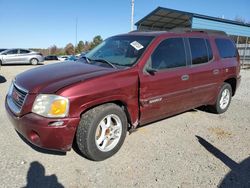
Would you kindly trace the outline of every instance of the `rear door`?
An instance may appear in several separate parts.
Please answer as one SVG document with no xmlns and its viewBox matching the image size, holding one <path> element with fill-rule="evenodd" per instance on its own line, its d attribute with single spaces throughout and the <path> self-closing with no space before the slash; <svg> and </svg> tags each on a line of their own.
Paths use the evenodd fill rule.
<svg viewBox="0 0 250 188">
<path fill-rule="evenodd" d="M 171 115 L 184 111 L 191 106 L 190 100 L 191 92 L 189 80 L 189 69 L 187 65 L 186 51 L 184 39 L 180 37 L 175 38 L 169 38 L 162 41 L 154 51 L 151 55 L 144 69 L 144 72 L 140 74 L 140 108 L 141 114 L 140 121 L 142 124 L 150 122 Z"/>
<path fill-rule="evenodd" d="M 29 53 L 31 52 L 29 50 L 21 49 L 19 51 L 19 56 L 18 54 L 20 63 L 29 63 L 30 55 Z"/>
<path fill-rule="evenodd" d="M 222 73 L 218 65 L 217 57 L 215 58 L 212 51 L 211 44 L 208 38 L 199 37 L 187 38 L 189 44 L 191 55 L 191 63 L 190 78 L 190 82 L 192 86 L 192 93 L 193 107 L 197 107 L 199 106 L 208 104 L 214 100 L 218 90 L 218 86 L 221 81 L 221 75 Z"/>
</svg>

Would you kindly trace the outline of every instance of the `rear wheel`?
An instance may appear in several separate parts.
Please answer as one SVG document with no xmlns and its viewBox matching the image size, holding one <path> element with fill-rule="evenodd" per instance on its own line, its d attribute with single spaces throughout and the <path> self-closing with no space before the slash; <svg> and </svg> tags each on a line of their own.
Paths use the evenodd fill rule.
<svg viewBox="0 0 250 188">
<path fill-rule="evenodd" d="M 216 104 L 212 106 L 209 107 L 210 111 L 211 111 L 218 114 L 224 113 L 228 108 L 230 104 L 232 95 L 232 88 L 230 84 L 226 83 L 224 83 L 221 88 L 221 89 L 217 98 Z"/>
<path fill-rule="evenodd" d="M 30 63 L 33 65 L 37 65 L 39 61 L 37 60 L 39 59 L 33 58 L 30 60 Z"/>
<path fill-rule="evenodd" d="M 83 155 L 89 159 L 96 161 L 100 161 L 110 157 L 118 151 L 122 145 L 125 139 L 127 131 L 127 119 L 126 115 L 123 110 L 117 105 L 109 103 L 110 104 L 105 104 L 92 109 L 83 114 L 80 121 L 77 131 L 76 136 L 76 142 L 79 149 Z"/>
</svg>

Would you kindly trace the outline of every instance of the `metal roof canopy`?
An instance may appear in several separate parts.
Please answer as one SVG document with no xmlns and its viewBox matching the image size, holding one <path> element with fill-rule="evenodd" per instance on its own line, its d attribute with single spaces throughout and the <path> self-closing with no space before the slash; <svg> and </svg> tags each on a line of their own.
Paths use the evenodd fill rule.
<svg viewBox="0 0 250 188">
<path fill-rule="evenodd" d="M 170 30 L 176 28 L 182 27 L 183 28 L 198 28 L 200 25 L 200 28 L 207 29 L 211 29 L 222 30 L 232 35 L 247 36 L 249 35 L 250 31 L 250 24 L 246 24 L 239 22 L 220 18 L 212 17 L 194 13 L 187 12 L 171 9 L 160 7 L 158 7 L 153 11 L 143 18 L 136 23 L 134 24 L 136 25 L 138 30 L 148 31 L 155 30 Z M 217 26 L 221 24 L 226 24 L 225 29 Z M 197 20 L 201 22 L 202 22 L 202 24 L 198 23 L 197 25 Z M 231 30 L 230 25 L 233 29 L 232 33 L 230 30 Z M 241 32 L 243 28 L 244 32 Z M 192 22 L 194 21 L 195 23 Z"/>
</svg>

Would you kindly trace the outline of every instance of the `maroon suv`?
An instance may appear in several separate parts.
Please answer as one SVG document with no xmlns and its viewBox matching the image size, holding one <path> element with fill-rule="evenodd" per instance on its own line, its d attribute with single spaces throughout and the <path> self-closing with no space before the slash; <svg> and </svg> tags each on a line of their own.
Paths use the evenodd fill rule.
<svg viewBox="0 0 250 188">
<path fill-rule="evenodd" d="M 206 106 L 215 113 L 222 113 L 226 111 L 235 92 L 240 82 L 240 68 L 239 57 L 234 42 L 222 32 L 208 31 L 185 31 L 181 32 L 134 32 L 109 38 L 102 43 L 77 62 L 58 63 L 32 69 L 16 76 L 11 85 L 6 98 L 6 109 L 12 123 L 17 131 L 32 143 L 40 147 L 55 150 L 67 151 L 71 149 L 74 138 L 82 154 L 91 160 L 104 160 L 117 152 L 123 143 L 128 130 L 134 130 L 137 126 L 151 122 L 201 106 Z"/>
</svg>

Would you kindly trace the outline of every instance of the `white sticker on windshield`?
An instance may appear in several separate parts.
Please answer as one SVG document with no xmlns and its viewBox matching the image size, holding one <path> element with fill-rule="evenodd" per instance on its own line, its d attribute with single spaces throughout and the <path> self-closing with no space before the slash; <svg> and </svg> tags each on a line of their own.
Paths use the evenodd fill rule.
<svg viewBox="0 0 250 188">
<path fill-rule="evenodd" d="M 133 42 L 129 44 L 134 47 L 136 50 L 139 50 L 145 47 L 138 42 L 136 41 Z"/>
</svg>

